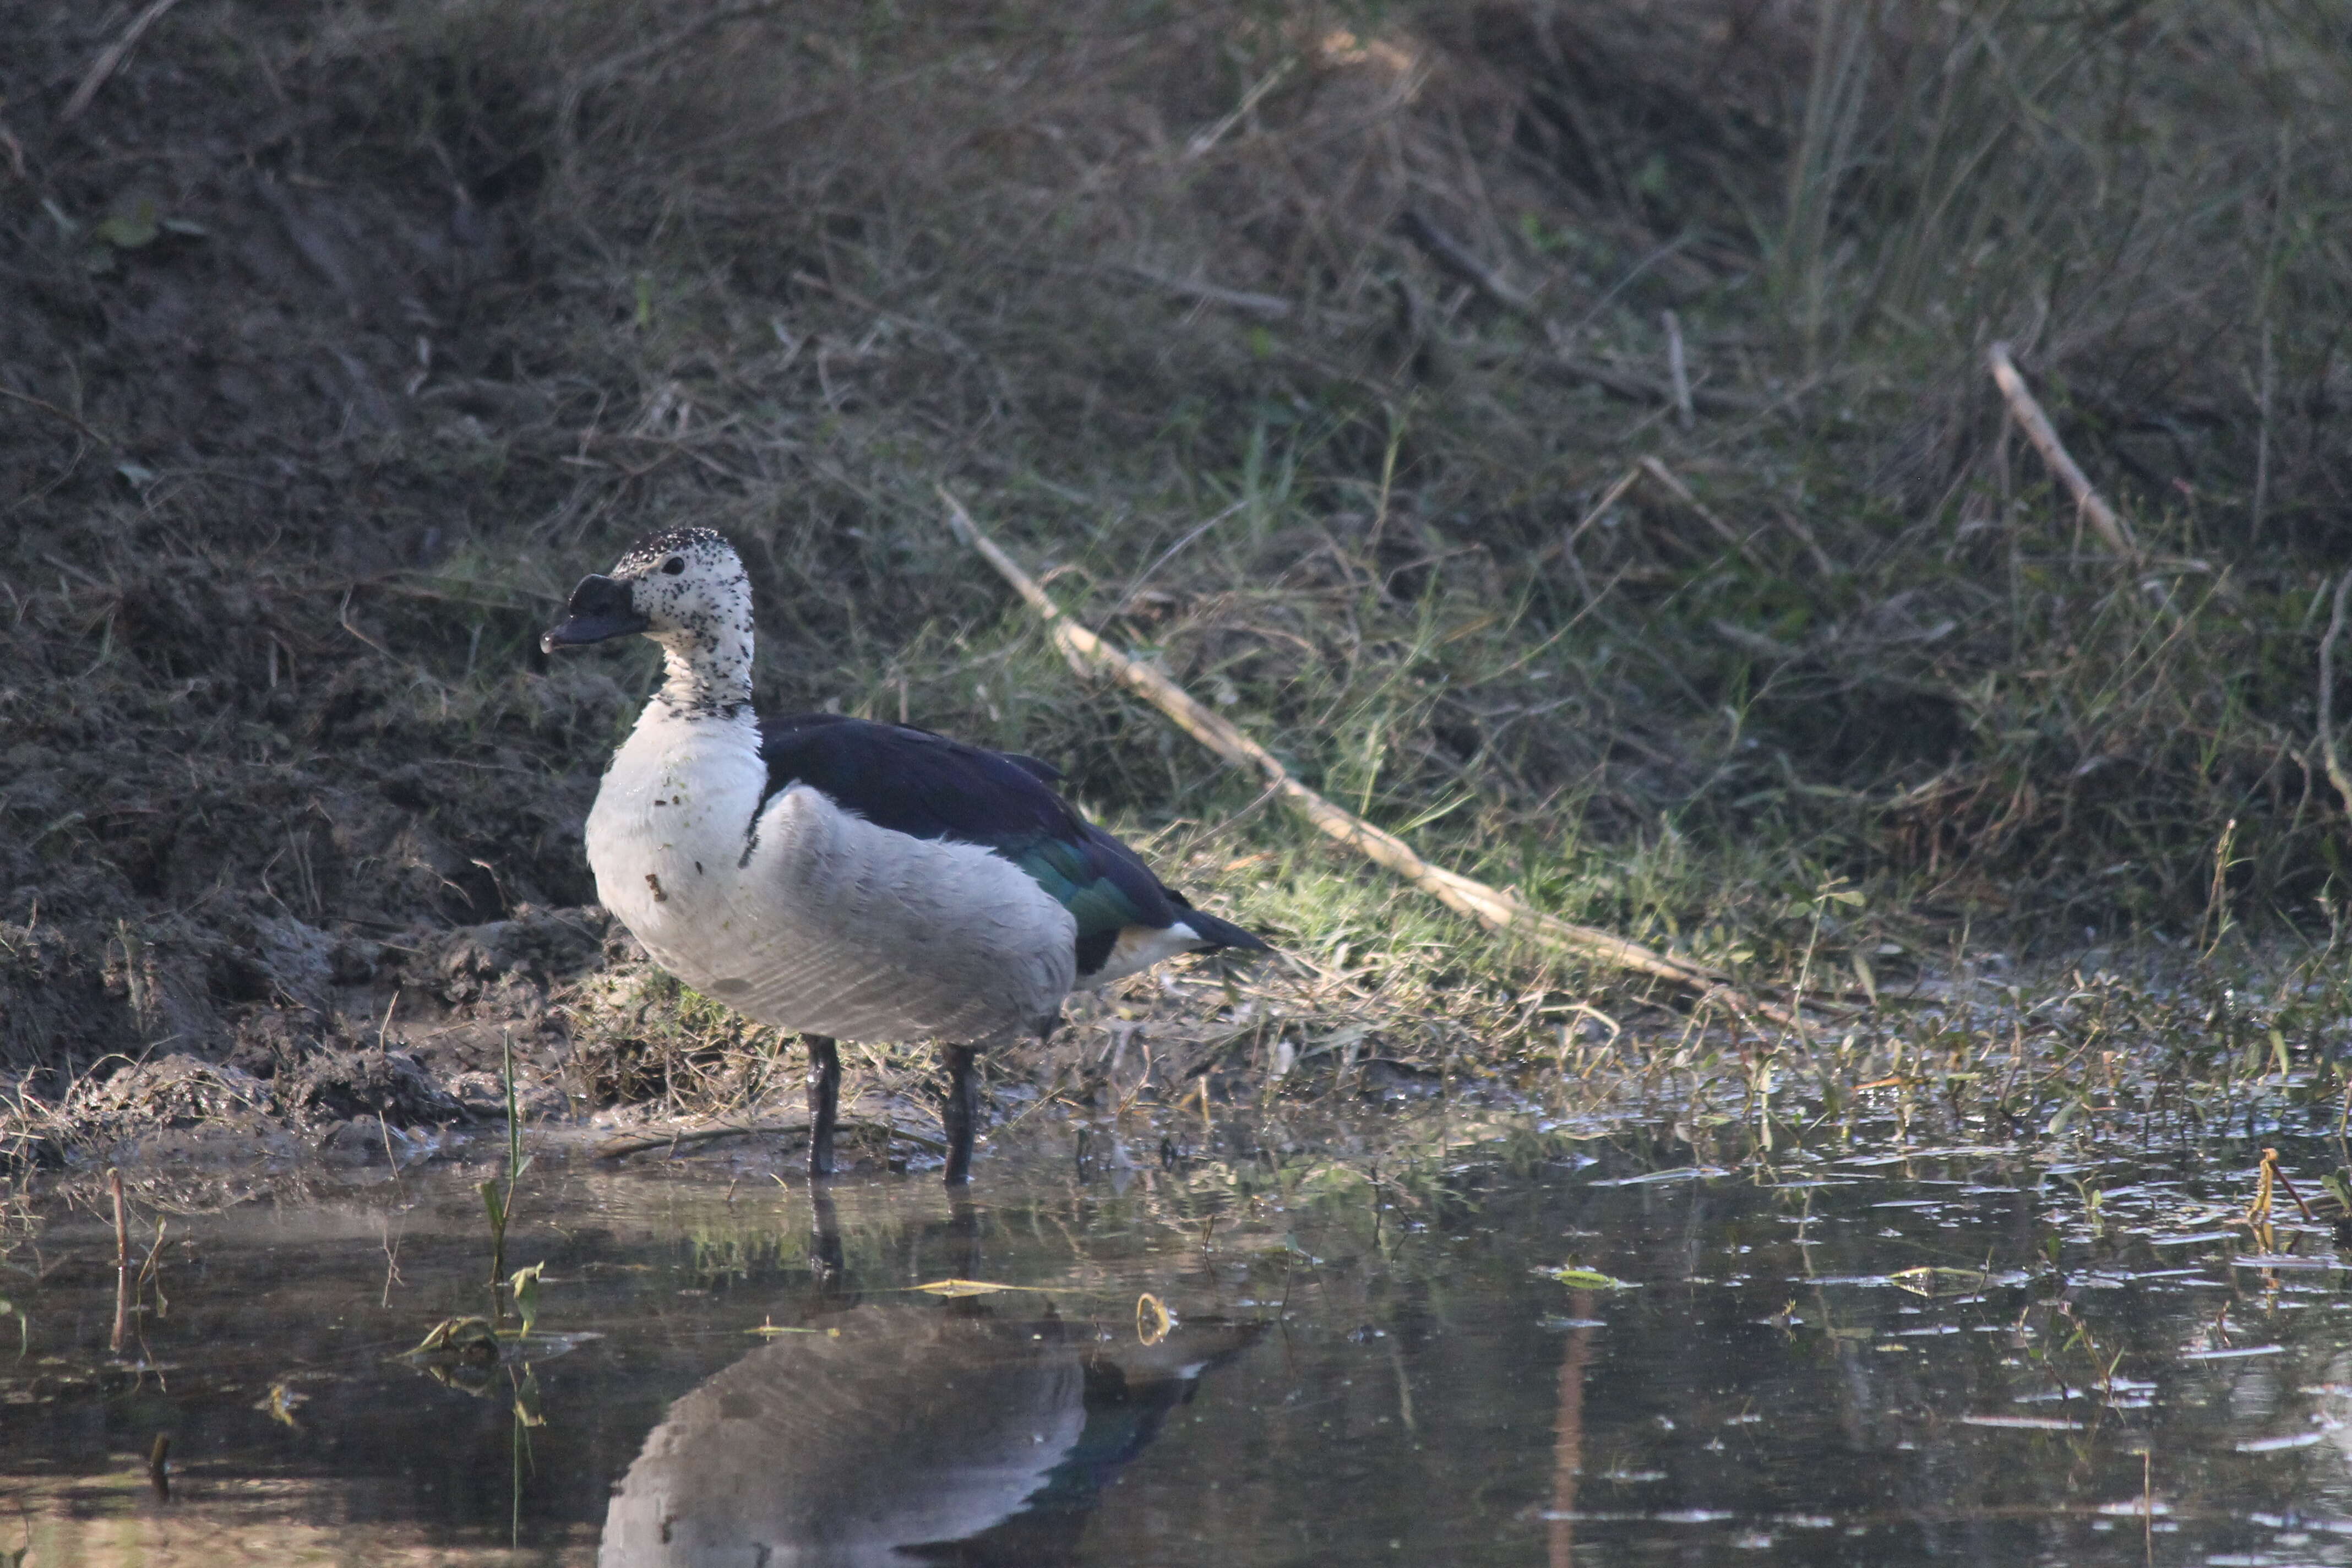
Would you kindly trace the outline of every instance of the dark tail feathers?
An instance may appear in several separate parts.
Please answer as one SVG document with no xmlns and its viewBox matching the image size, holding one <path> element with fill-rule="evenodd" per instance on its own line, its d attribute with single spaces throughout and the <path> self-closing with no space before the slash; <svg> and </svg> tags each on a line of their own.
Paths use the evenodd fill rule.
<svg viewBox="0 0 2352 1568">
<path fill-rule="evenodd" d="M 1181 919 L 1204 940 L 1205 945 L 1201 951 L 1229 949 L 1255 952 L 1274 952 L 1269 943 L 1245 929 L 1182 903 L 1180 899 Z"/>
</svg>

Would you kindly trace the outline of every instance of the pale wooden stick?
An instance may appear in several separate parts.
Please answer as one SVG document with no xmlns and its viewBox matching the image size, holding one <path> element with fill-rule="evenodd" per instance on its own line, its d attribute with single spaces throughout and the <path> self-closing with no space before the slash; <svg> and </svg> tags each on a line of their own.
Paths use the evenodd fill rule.
<svg viewBox="0 0 2352 1568">
<path fill-rule="evenodd" d="M 956 535 L 982 557 L 1045 620 L 1055 644 L 1080 675 L 1106 674 L 1152 703 L 1196 740 L 1236 765 L 1255 768 L 1320 830 L 1489 929 L 1527 936 L 1585 958 L 1674 983 L 1733 1007 L 1788 1026 L 1802 1027 L 1793 1010 L 1759 1001 L 1731 988 L 1721 972 L 1534 909 L 1508 893 L 1425 861 L 1404 841 L 1360 819 L 1297 781 L 1275 756 L 1160 672 L 1123 654 L 1067 616 L 1045 590 L 980 530 L 957 499 L 942 486 L 939 491 Z"/>
<path fill-rule="evenodd" d="M 2016 421 L 2049 467 L 2071 492 L 2082 514 L 2116 558 L 2135 567 L 2142 562 L 2142 552 L 2127 524 L 2105 503 L 2064 447 L 2056 432 L 2013 364 L 2009 343 L 1996 341 L 1987 351 L 1987 363 Z"/>
<path fill-rule="evenodd" d="M 1637 468 L 1688 508 L 1759 573 L 1769 573 L 1769 569 L 1747 539 L 1697 499 L 1684 482 L 1654 456 L 1646 456 L 1639 460 Z"/>
<path fill-rule="evenodd" d="M 2330 622 L 2319 648 L 2317 703 L 2317 735 L 2324 769 L 2347 810 L 2352 810 L 2352 783 L 2340 754 L 2334 709 L 2335 683 L 2334 653 L 2347 622 L 2347 596 L 2352 596 L 2352 571 L 2347 571 L 2336 586 Z"/>
<path fill-rule="evenodd" d="M 1443 267 L 1469 282 L 1491 301 L 1541 331 L 1555 353 L 1550 358 L 1534 361 L 1536 370 L 1591 384 L 1623 398 L 1713 413 L 1750 414 L 1765 411 L 1765 405 L 1747 395 L 1704 387 L 1664 386 L 1643 377 L 1577 358 L 1569 351 L 1575 332 L 1543 315 L 1537 298 L 1517 288 L 1477 258 L 1466 244 L 1444 231 L 1423 213 L 1409 210 L 1399 222 L 1404 233 Z"/>
<path fill-rule="evenodd" d="M 1538 565 L 1555 556 L 1572 551 L 1584 533 L 1626 494 L 1643 477 L 1639 466 L 1629 469 L 1616 479 L 1579 521 L 1559 538 L 1544 546 L 1530 558 L 1530 565 Z"/>
<path fill-rule="evenodd" d="M 113 1352 L 121 1353 L 126 1336 L 130 1283 L 127 1227 L 122 1181 L 119 1169 L 109 1169 L 108 1175 L 112 1198 L 118 1259 L 117 1290 L 110 1348 Z"/>
<path fill-rule="evenodd" d="M 811 1129 L 806 1121 L 714 1126 L 683 1130 L 656 1131 L 619 1137 L 599 1144 L 592 1151 L 594 1159 L 615 1160 L 654 1149 L 684 1148 L 727 1137 L 806 1134 Z M 948 1146 L 945 1142 L 885 1123 L 854 1120 L 837 1121 L 835 1131 L 839 1134 L 879 1133 L 908 1142 L 933 1152 L 946 1152 Z"/>
<path fill-rule="evenodd" d="M 1661 314 L 1667 339 L 1669 378 L 1679 426 L 1686 431 L 1693 427 L 1694 411 L 1691 387 L 1687 373 L 1685 350 L 1677 313 L 1668 309 Z"/>
<path fill-rule="evenodd" d="M 96 95 L 146 32 L 177 4 L 179 0 L 155 0 L 132 20 L 117 40 L 100 53 L 59 113 L 58 123 L 69 123 L 83 113 Z"/>
</svg>

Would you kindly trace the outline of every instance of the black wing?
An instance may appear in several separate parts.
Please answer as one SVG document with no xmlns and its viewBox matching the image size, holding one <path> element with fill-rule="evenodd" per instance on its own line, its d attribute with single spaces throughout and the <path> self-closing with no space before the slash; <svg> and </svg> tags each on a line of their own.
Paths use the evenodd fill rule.
<svg viewBox="0 0 2352 1568">
<path fill-rule="evenodd" d="M 1077 958 L 1082 974 L 1100 969 L 1121 929 L 1131 924 L 1161 929 L 1178 921 L 1181 902 L 1130 848 L 1087 821 L 1050 786 L 1061 774 L 1037 759 L 976 747 L 916 728 L 818 712 L 769 720 L 761 728 L 770 796 L 795 783 L 807 784 L 875 825 L 916 837 L 982 845 L 1013 861 L 1069 910 L 1077 923 Z"/>
</svg>

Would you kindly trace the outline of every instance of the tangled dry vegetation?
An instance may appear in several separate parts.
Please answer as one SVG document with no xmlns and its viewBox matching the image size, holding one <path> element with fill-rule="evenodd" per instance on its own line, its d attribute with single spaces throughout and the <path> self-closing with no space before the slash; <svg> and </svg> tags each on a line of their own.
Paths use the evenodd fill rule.
<svg viewBox="0 0 2352 1568">
<path fill-rule="evenodd" d="M 296 13 L 180 0 L 121 52 L 131 7 L 37 6 L 0 62 L 0 447 L 11 481 L 0 561 L 0 1066 L 32 1118 L 135 1058 L 217 1068 L 203 1093 L 283 1116 L 445 1115 L 508 1037 L 575 1095 L 740 1100 L 772 1070 L 738 1027 L 664 993 L 595 911 L 576 836 L 601 759 L 648 679 L 641 660 L 546 664 L 531 641 L 570 583 L 638 531 L 691 520 L 736 537 L 761 593 L 762 700 L 913 720 L 1045 755 L 1190 884 L 1283 942 L 1290 964 L 1118 998 L 1026 1081 L 1113 1084 L 1151 1044 L 1170 1088 L 1306 1064 L 1409 1078 L 1454 1063 L 1561 1076 L 1666 999 L 1487 939 L 1307 835 L 1131 700 L 1079 684 L 940 522 L 944 480 L 1086 621 L 1215 703 L 1328 796 L 1541 907 L 1772 983 L 1878 991 L 1998 928 L 2004 942 L 2133 937 L 2210 951 L 2228 932 L 2329 926 L 2345 804 L 2326 784 L 2314 671 L 2345 543 L 2352 50 L 2317 0 L 2137 0 L 2125 6 L 1605 0 L 1455 5 L 1089 1 L 1055 7 L 385 0 Z M 2009 340 L 2076 456 L 2137 529 L 2137 559 L 2103 551 L 2009 427 L 1982 356 Z"/>
</svg>

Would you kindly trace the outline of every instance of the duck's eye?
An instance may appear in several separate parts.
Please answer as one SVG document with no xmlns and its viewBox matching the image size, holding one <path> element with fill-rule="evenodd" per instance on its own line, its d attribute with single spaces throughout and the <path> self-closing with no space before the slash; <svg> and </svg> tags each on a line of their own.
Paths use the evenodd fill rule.
<svg viewBox="0 0 2352 1568">
<path fill-rule="evenodd" d="M 660 569 L 665 574 L 675 575 L 681 574 L 685 569 L 685 563 L 682 557 L 674 555 L 665 562 Z"/>
</svg>

